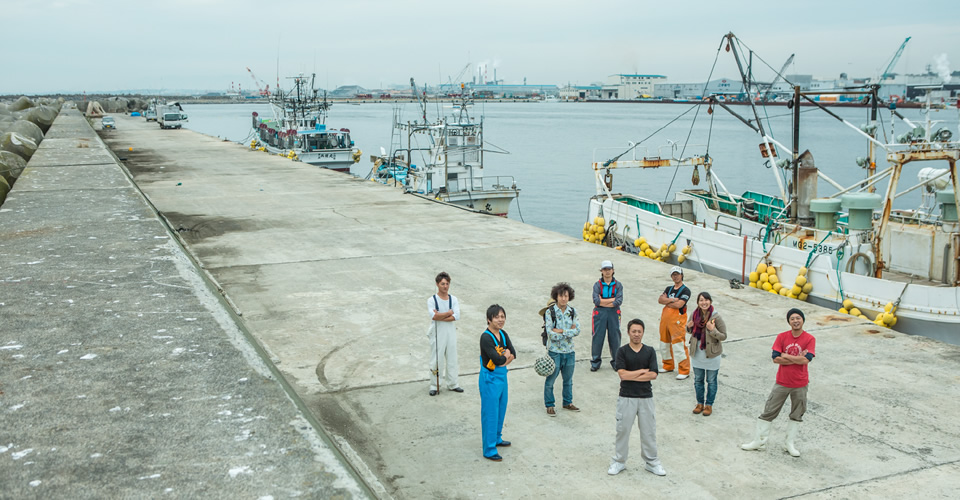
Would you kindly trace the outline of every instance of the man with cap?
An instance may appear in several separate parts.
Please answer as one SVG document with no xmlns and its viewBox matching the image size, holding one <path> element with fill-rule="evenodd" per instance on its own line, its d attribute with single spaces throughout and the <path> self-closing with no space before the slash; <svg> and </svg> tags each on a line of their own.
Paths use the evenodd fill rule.
<svg viewBox="0 0 960 500">
<path fill-rule="evenodd" d="M 614 366 L 616 353 L 620 345 L 620 306 L 623 300 L 623 288 L 621 283 L 614 279 L 614 270 L 612 262 L 604 259 L 601 264 L 601 277 L 593 288 L 593 301 L 595 305 L 592 320 L 592 348 L 591 371 L 596 372 L 600 367 L 605 336 L 607 340 L 611 359 L 611 366 Z"/>
<path fill-rule="evenodd" d="M 815 337 L 802 329 L 806 318 L 800 309 L 792 308 L 787 313 L 787 320 L 791 330 L 780 333 L 775 340 L 772 349 L 773 362 L 779 365 L 775 384 L 766 402 L 764 410 L 757 421 L 756 436 L 752 442 L 741 445 L 742 450 L 759 450 L 764 448 L 768 438 L 772 422 L 778 415 L 787 397 L 791 398 L 791 404 L 785 449 L 793 457 L 801 456 L 795 445 L 798 429 L 807 405 L 808 365 L 815 356 Z"/>
<path fill-rule="evenodd" d="M 666 288 L 657 301 L 664 306 L 660 321 L 660 331 L 662 367 L 658 372 L 663 373 L 674 371 L 675 364 L 678 371 L 677 380 L 682 380 L 688 378 L 690 373 L 690 362 L 686 339 L 687 310 L 686 305 L 690 299 L 692 292 L 683 283 L 683 270 L 678 266 L 673 266 L 670 275 L 674 283 Z"/>
</svg>

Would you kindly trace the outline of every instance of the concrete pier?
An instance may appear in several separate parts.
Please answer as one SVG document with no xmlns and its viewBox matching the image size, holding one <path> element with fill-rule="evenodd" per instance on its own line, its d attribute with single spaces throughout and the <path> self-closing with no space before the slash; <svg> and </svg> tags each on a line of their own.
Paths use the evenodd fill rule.
<svg viewBox="0 0 960 500">
<path fill-rule="evenodd" d="M 748 288 L 734 290 L 724 281 L 689 270 L 685 282 L 695 292 L 710 291 L 729 326 L 714 415 L 694 416 L 692 378 L 680 382 L 668 373 L 654 382 L 659 453 L 668 476 L 657 477 L 644 471 L 636 432 L 627 470 L 612 478 L 605 473 L 613 450 L 618 379 L 605 357 L 601 371 L 589 372 L 591 291 L 601 260 L 612 259 L 625 289 L 623 320 L 639 316 L 649 326 L 644 342 L 658 347 L 659 294 L 669 283 L 669 266 L 512 221 L 475 214 L 403 194 L 394 189 L 259 152 L 185 130 L 163 131 L 137 118 L 118 118 L 119 128 L 104 135 L 109 146 L 124 160 L 136 183 L 215 284 L 274 365 L 377 496 L 404 498 L 668 498 L 888 497 L 908 494 L 947 498 L 960 487 L 960 348 L 879 328 L 874 324 L 806 304 L 807 330 L 817 337 L 817 357 L 811 365 L 810 404 L 800 431 L 800 458 L 792 458 L 782 450 L 786 414 L 777 420 L 766 452 L 743 452 L 738 445 L 748 440 L 776 373 L 769 351 L 775 335 L 787 328 L 784 313 L 799 302 Z M 539 311 L 556 281 L 569 281 L 578 293 L 572 304 L 580 313 L 582 332 L 578 340 L 573 402 L 583 410 L 549 419 L 543 407 L 543 380 L 530 367 L 541 352 Z M 485 326 L 483 312 L 490 303 L 503 304 L 518 358 L 510 367 L 510 402 L 503 436 L 514 444 L 502 452 L 505 461 L 495 464 L 481 458 L 478 385 L 478 339 Z M 462 307 L 459 335 L 460 384 L 467 392 L 427 396 L 427 299 L 435 290 L 432 277 L 441 270 L 449 272 Z M 207 371 L 191 370 L 180 377 L 196 385 L 210 384 Z M 50 324 L 72 322 L 70 309 L 51 314 Z M 105 202 L 73 195 L 75 207 Z M 14 277 L 30 276 L 25 255 Z M 302 467 L 317 467 L 304 457 Z"/>
<path fill-rule="evenodd" d="M 282 498 L 296 496 L 315 498 L 366 497 L 370 492 L 297 404 L 298 400 L 246 336 L 228 308 L 224 306 L 85 119 L 75 110 L 62 112 L 0 210 L 0 498 Z"/>
</svg>

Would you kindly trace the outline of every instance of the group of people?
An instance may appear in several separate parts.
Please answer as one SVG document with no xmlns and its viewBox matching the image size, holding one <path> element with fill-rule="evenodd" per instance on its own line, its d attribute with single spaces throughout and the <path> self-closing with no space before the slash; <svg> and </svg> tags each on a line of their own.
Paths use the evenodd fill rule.
<svg viewBox="0 0 960 500">
<path fill-rule="evenodd" d="M 672 284 L 666 287 L 657 301 L 663 306 L 659 326 L 661 363 L 654 348 L 642 343 L 646 325 L 638 318 L 627 323 L 628 344 L 620 345 L 621 305 L 623 301 L 623 284 L 614 278 L 613 262 L 603 261 L 600 266 L 601 278 L 593 285 L 591 372 L 601 369 L 604 342 L 608 345 L 611 365 L 621 380 L 616 412 L 616 432 L 615 451 L 607 474 L 616 475 L 626 468 L 631 428 L 637 422 L 641 440 L 641 454 L 647 471 L 661 476 L 666 474 L 657 454 L 655 412 L 651 382 L 661 374 L 677 371 L 676 380 L 687 379 L 693 368 L 696 403 L 693 414 L 709 416 L 713 413 L 723 342 L 727 337 L 726 325 L 708 292 L 698 294 L 692 313 L 688 315 L 688 303 L 693 293 L 683 282 L 683 269 L 677 266 L 671 269 Z M 795 308 L 787 312 L 788 330 L 778 335 L 772 347 L 772 360 L 778 367 L 776 382 L 759 417 L 754 440 L 741 446 L 745 450 L 759 450 L 765 447 L 773 420 L 778 416 L 787 396 L 792 399 L 785 451 L 797 458 L 796 435 L 806 407 L 806 389 L 809 382 L 807 366 L 815 354 L 815 338 L 803 329 L 804 313 Z M 483 457 L 493 461 L 503 460 L 498 449 L 512 445 L 501 437 L 508 399 L 507 367 L 517 356 L 508 334 L 503 329 L 507 314 L 502 306 L 493 304 L 486 311 L 487 327 L 481 335 L 479 383 Z M 544 380 L 544 403 L 548 417 L 557 416 L 554 386 L 557 378 L 562 378 L 562 410 L 580 412 L 573 402 L 573 377 L 575 366 L 574 338 L 581 333 L 579 316 L 571 303 L 576 291 L 567 283 L 558 283 L 551 290 L 549 303 L 539 311 L 544 320 L 544 343 L 555 368 Z M 427 299 L 430 312 L 431 370 L 430 396 L 435 396 L 440 389 L 440 370 L 444 371 L 444 380 L 448 391 L 463 392 L 458 383 L 455 321 L 460 319 L 459 302 L 449 293 L 450 277 L 446 272 L 436 276 L 437 294 Z"/>
</svg>

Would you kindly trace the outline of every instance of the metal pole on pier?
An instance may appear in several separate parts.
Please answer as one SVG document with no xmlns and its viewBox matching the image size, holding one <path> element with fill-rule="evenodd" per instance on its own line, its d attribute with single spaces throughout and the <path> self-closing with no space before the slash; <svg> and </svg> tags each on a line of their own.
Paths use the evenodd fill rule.
<svg viewBox="0 0 960 500">
<path fill-rule="evenodd" d="M 796 221 L 799 215 L 798 196 L 799 174 L 799 133 L 800 111 L 800 87 L 795 85 L 794 89 L 793 112 L 793 133 L 792 184 L 790 187 L 790 218 Z"/>
</svg>

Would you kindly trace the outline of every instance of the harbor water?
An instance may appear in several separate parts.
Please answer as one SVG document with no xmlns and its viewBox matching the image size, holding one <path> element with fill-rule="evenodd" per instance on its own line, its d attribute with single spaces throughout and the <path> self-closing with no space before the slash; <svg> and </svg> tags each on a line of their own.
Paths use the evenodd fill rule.
<svg viewBox="0 0 960 500">
<path fill-rule="evenodd" d="M 578 238 L 587 215 L 587 200 L 597 192 L 591 162 L 610 159 L 626 151 L 622 158 L 701 154 L 708 151 L 714 162 L 714 173 L 733 195 L 751 190 L 779 196 L 775 175 L 759 152 L 760 136 L 718 106 L 709 114 L 707 106 L 651 103 L 567 103 L 563 102 L 477 103 L 470 110 L 471 117 L 484 121 L 484 133 L 488 151 L 485 155 L 485 176 L 513 176 L 522 194 L 511 207 L 508 217 Z M 818 168 L 845 187 L 865 178 L 865 170 L 855 164 L 856 157 L 866 157 L 869 151 L 864 137 L 817 108 L 803 107 L 801 114 L 800 152 L 810 149 Z M 371 103 L 357 104 L 337 103 L 330 110 L 327 127 L 350 129 L 355 145 L 363 151 L 362 160 L 351 168 L 351 174 L 363 177 L 371 170 L 370 155 L 379 155 L 381 149 L 390 150 L 393 115 L 396 108 L 404 121 L 415 121 L 421 112 L 417 104 Z M 268 102 L 256 103 L 183 105 L 189 119 L 186 128 L 228 140 L 250 144 L 252 112 L 273 116 Z M 672 199 L 675 191 L 692 187 L 690 167 L 678 169 L 665 168 L 643 171 L 632 169 L 615 171 L 613 190 L 661 201 Z M 769 135 L 792 148 L 792 111 L 783 106 L 757 108 Z M 879 109 L 880 141 L 894 143 L 891 132 L 899 136 L 910 129 L 899 119 L 892 123 L 890 110 Z M 931 119 L 939 122 L 931 129 L 947 128 L 957 135 L 958 110 L 950 108 L 931 112 Z M 857 127 L 868 122 L 869 107 L 856 108 L 830 108 L 833 112 Z M 448 116 L 455 112 L 449 103 L 428 103 L 427 120 L 434 121 L 439 113 Z M 916 208 L 921 200 L 921 189 L 899 198 L 894 208 Z M 922 109 L 903 109 L 898 111 L 916 124 L 927 120 Z M 917 183 L 916 172 L 908 169 L 900 180 L 899 192 Z M 733 106 L 734 111 L 747 118 L 753 118 L 750 106 Z M 828 196 L 836 190 L 821 181 L 819 196 Z M 881 151 L 878 155 L 877 171 L 887 168 Z M 489 152 L 500 147 L 510 154 Z M 423 163 L 415 152 L 412 163 Z M 781 158 L 788 158 L 789 152 L 781 151 Z M 633 150 L 626 152 L 635 143 L 641 144 Z"/>
</svg>

